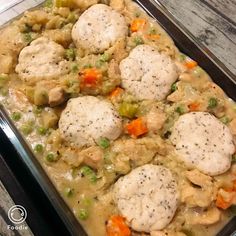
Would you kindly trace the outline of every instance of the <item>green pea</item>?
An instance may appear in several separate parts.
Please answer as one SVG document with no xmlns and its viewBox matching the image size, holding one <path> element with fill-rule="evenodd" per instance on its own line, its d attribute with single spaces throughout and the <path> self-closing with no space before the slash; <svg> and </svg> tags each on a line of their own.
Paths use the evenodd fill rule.
<svg viewBox="0 0 236 236">
<path fill-rule="evenodd" d="M 99 59 L 101 62 L 105 62 L 109 61 L 110 57 L 111 56 L 107 53 L 105 53 L 101 55 Z"/>
<path fill-rule="evenodd" d="M 186 55 L 185 55 L 181 53 L 180 56 L 180 61 L 185 61 L 186 59 Z"/>
<path fill-rule="evenodd" d="M 33 109 L 33 113 L 38 115 L 39 114 L 42 112 L 43 108 L 39 106 L 34 106 Z"/>
<path fill-rule="evenodd" d="M 91 183 L 96 183 L 98 178 L 97 177 L 95 173 L 94 173 L 89 176 L 88 177 Z"/>
<path fill-rule="evenodd" d="M 154 35 L 158 32 L 157 31 L 154 27 L 151 27 L 149 31 L 149 34 Z"/>
<path fill-rule="evenodd" d="M 46 134 L 48 130 L 46 128 L 42 127 L 38 127 L 37 129 L 37 133 L 41 135 L 45 135 Z"/>
<path fill-rule="evenodd" d="M 33 131 L 33 127 L 32 124 L 26 123 L 27 124 L 23 124 L 20 128 L 21 132 L 22 131 L 24 135 L 28 135 Z"/>
<path fill-rule="evenodd" d="M 179 106 L 174 110 L 181 115 L 185 113 L 185 110 L 183 106 Z"/>
<path fill-rule="evenodd" d="M 19 112 L 13 112 L 11 115 L 12 120 L 17 121 L 19 121 L 21 118 L 21 113 Z"/>
<path fill-rule="evenodd" d="M 88 219 L 89 215 L 88 210 L 86 209 L 80 209 L 78 213 L 78 216 L 80 220 L 84 220 Z"/>
<path fill-rule="evenodd" d="M 3 74 L 1 74 L 0 77 L 0 88 L 1 88 L 5 87 L 7 83 L 8 83 L 10 79 L 7 75 Z"/>
<path fill-rule="evenodd" d="M 173 83 L 175 84 L 172 84 L 171 89 L 172 92 L 176 91 L 178 88 L 177 87 L 177 83 Z"/>
<path fill-rule="evenodd" d="M 203 71 L 204 72 L 202 68 L 198 66 L 193 70 L 194 75 L 198 76 L 202 75 Z"/>
<path fill-rule="evenodd" d="M 105 149 L 109 147 L 110 146 L 110 142 L 109 139 L 105 138 L 100 138 L 99 142 L 98 140 L 98 144 L 101 148 Z"/>
<path fill-rule="evenodd" d="M 30 44 L 33 40 L 32 34 L 30 32 L 28 33 L 24 33 L 24 39 L 26 43 Z"/>
<path fill-rule="evenodd" d="M 67 18 L 67 21 L 73 23 L 75 23 L 77 20 L 76 15 L 72 12 L 70 13 L 69 14 Z"/>
<path fill-rule="evenodd" d="M 86 176 L 92 174 L 93 172 L 93 170 L 88 166 L 83 166 L 82 168 L 81 166 L 80 172 L 84 175 Z"/>
<path fill-rule="evenodd" d="M 224 116 L 220 118 L 220 121 L 225 124 L 227 124 L 231 121 L 230 120 L 227 116 Z"/>
<path fill-rule="evenodd" d="M 95 183 L 97 181 L 97 177 L 94 171 L 88 166 L 85 166 L 81 167 L 80 171 L 82 175 L 86 176 L 90 181 L 91 183 Z"/>
<path fill-rule="evenodd" d="M 72 63 L 71 70 L 72 73 L 77 73 L 79 69 L 77 64 L 75 62 L 73 65 Z"/>
<path fill-rule="evenodd" d="M 34 151 L 37 153 L 42 153 L 44 148 L 43 149 L 43 145 L 41 144 L 36 144 L 34 148 Z"/>
<path fill-rule="evenodd" d="M 213 109 L 213 108 L 217 107 L 218 103 L 217 99 L 213 97 L 209 99 L 208 102 L 208 107 L 209 109 Z"/>
<path fill-rule="evenodd" d="M 136 46 L 143 44 L 144 44 L 144 42 L 142 38 L 140 37 L 135 37 L 134 40 L 133 40 Z"/>
<path fill-rule="evenodd" d="M 92 200 L 89 198 L 83 198 L 80 203 L 81 203 L 82 206 L 86 207 L 90 207 L 92 204 Z"/>
<path fill-rule="evenodd" d="M 236 161 L 236 154 L 232 155 L 232 162 L 235 163 Z"/>
<path fill-rule="evenodd" d="M 7 96 L 9 92 L 9 89 L 7 88 L 0 88 L 0 94 L 3 96 Z"/>
<path fill-rule="evenodd" d="M 73 196 L 74 192 L 74 189 L 69 187 L 68 187 L 64 189 L 64 192 L 67 197 L 69 197 Z"/>
<path fill-rule="evenodd" d="M 58 160 L 58 156 L 54 153 L 50 152 L 52 153 L 48 153 L 46 156 L 46 160 L 49 162 L 56 162 Z"/>
<path fill-rule="evenodd" d="M 136 12 L 135 15 L 135 17 L 140 17 L 141 13 L 140 12 Z"/>
<path fill-rule="evenodd" d="M 89 64 L 85 64 L 83 67 L 84 69 L 91 68 L 93 67 L 91 63 L 87 63 Z"/>
<path fill-rule="evenodd" d="M 67 59 L 73 61 L 74 59 L 75 61 L 76 53 L 75 49 L 71 48 L 67 49 L 66 50 L 66 54 L 65 52 L 66 56 Z"/>
<path fill-rule="evenodd" d="M 49 8 L 51 8 L 53 5 L 53 1 L 51 0 L 46 0 L 44 4 L 44 7 Z"/>
</svg>

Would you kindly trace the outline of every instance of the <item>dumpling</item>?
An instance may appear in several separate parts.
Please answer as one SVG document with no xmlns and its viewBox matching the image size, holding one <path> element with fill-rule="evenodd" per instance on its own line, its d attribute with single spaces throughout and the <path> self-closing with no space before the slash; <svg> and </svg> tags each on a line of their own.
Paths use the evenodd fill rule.
<svg viewBox="0 0 236 236">
<path fill-rule="evenodd" d="M 121 215 L 125 217 L 128 223 L 132 228 L 133 230 L 140 231 L 149 232 L 163 229 L 169 224 L 173 217 L 178 206 L 179 194 L 177 188 L 177 183 L 170 170 L 164 167 L 150 164 L 146 164 L 131 171 L 129 174 L 122 177 L 114 184 L 114 199 L 121 214 Z"/>
<path fill-rule="evenodd" d="M 178 71 L 176 66 L 169 56 L 160 53 L 155 49 L 148 45 L 139 45 L 132 50 L 128 57 L 121 61 L 120 66 L 122 85 L 125 89 L 136 97 L 136 98 L 141 100 L 145 99 L 149 99 L 164 100 L 171 90 L 171 85 L 177 80 L 178 76 Z"/>
<path fill-rule="evenodd" d="M 192 112 L 180 116 L 174 125 L 172 133 L 170 137 L 171 141 L 175 147 L 176 152 L 181 160 L 184 161 L 187 166 L 196 168 L 204 173 L 212 176 L 221 174 L 225 172 L 230 168 L 231 164 L 231 157 L 235 150 L 235 147 L 233 143 L 233 138 L 228 127 L 221 122 L 215 117 L 209 113 L 205 112 Z"/>
<path fill-rule="evenodd" d="M 20 53 L 18 61 L 18 64 L 15 69 L 19 76 L 24 82 L 33 83 L 41 81 L 41 80 L 54 79 L 61 75 L 67 74 L 70 70 L 68 62 L 64 58 L 65 54 L 65 50 L 62 46 L 51 40 L 45 37 L 40 37 L 32 42 L 29 46 L 25 47 Z"/>
<path fill-rule="evenodd" d="M 123 38 L 127 35 L 128 29 L 125 19 L 121 14 L 114 10 L 110 7 L 104 4 L 96 4 L 91 7 L 82 14 L 74 26 L 72 30 L 72 36 L 73 40 L 77 46 L 77 47 L 81 47 L 92 53 L 97 53 L 102 52 L 114 45 L 117 40 Z"/>
<path fill-rule="evenodd" d="M 106 138 L 110 140 L 114 140 L 119 137 L 122 131 L 122 121 L 110 102 L 103 100 L 97 98 L 92 96 L 86 96 L 82 97 L 74 98 L 69 100 L 67 106 L 61 115 L 59 122 L 59 129 L 61 134 L 63 138 L 73 146 L 81 147 L 95 145 L 97 141 L 101 138 Z"/>
</svg>

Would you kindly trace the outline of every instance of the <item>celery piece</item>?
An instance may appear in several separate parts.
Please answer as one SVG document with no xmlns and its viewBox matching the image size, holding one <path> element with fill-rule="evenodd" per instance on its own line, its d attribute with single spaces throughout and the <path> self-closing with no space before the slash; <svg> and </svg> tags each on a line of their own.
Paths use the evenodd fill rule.
<svg viewBox="0 0 236 236">
<path fill-rule="evenodd" d="M 19 112 L 13 112 L 11 115 L 12 120 L 17 121 L 19 121 L 21 118 L 21 113 Z"/>
<path fill-rule="evenodd" d="M 138 110 L 138 106 L 139 105 L 130 103 L 124 102 L 120 105 L 118 110 L 120 115 L 124 117 L 130 118 L 130 119 L 134 118 Z"/>
</svg>

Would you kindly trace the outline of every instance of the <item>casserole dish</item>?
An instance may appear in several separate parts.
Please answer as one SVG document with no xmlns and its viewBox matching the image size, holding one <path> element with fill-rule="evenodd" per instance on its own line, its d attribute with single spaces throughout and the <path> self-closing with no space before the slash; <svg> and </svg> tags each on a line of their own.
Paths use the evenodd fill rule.
<svg viewBox="0 0 236 236">
<path fill-rule="evenodd" d="M 188 55 L 190 55 L 194 60 L 199 61 L 199 64 L 210 74 L 214 81 L 220 85 L 226 92 L 231 98 L 235 99 L 235 82 L 233 79 L 233 75 L 212 55 L 210 57 L 209 53 L 205 52 L 203 48 L 191 38 L 188 34 L 183 32 L 176 24 L 171 16 L 160 3 L 156 2 L 142 1 L 136 1 L 142 7 L 152 16 L 158 20 L 158 21 L 170 35 L 174 39 L 176 44 L 178 48 Z M 72 234 L 77 234 L 82 235 L 81 230 L 71 214 L 69 210 L 65 217 L 65 209 L 67 209 L 65 205 L 60 198 L 54 197 L 58 195 L 54 188 L 50 183 L 37 162 L 34 158 L 30 150 L 24 140 L 20 138 L 19 134 L 7 117 L 7 116 L 2 107 L 1 112 L 2 119 L 1 120 L 1 126 L 3 130 L 7 135 L 10 139 L 10 140 L 17 149 L 22 159 L 28 167 L 33 173 L 39 183 L 42 184 L 43 182 L 44 189 L 50 199 L 55 207 L 60 213 L 64 221 L 68 226 Z M 51 200 L 53 196 L 54 200 Z"/>
</svg>

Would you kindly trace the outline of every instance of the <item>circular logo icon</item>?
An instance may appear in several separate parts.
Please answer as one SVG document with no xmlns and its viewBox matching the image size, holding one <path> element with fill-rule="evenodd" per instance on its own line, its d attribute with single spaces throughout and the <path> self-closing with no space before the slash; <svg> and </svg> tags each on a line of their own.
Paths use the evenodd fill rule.
<svg viewBox="0 0 236 236">
<path fill-rule="evenodd" d="M 19 205 L 15 205 L 11 207 L 8 212 L 8 217 L 11 222 L 15 224 L 20 224 L 24 222 L 27 217 L 27 213 L 25 208 L 23 206 Z"/>
</svg>

